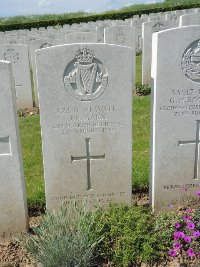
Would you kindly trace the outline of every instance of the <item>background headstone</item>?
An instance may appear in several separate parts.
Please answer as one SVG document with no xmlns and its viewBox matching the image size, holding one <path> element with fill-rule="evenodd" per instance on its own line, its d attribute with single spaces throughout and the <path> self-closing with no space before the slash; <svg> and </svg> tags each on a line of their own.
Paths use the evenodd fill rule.
<svg viewBox="0 0 200 267">
<path fill-rule="evenodd" d="M 28 51 L 28 47 L 24 45 L 1 45 L 0 43 L 0 59 L 3 60 L 9 61 L 12 63 L 14 79 L 15 81 L 15 85 L 17 100 L 17 108 L 19 109 L 32 108 L 33 106 L 32 93 L 31 82 L 30 73 L 29 60 Z"/>
<path fill-rule="evenodd" d="M 16 99 L 14 86 L 14 82 L 12 74 L 11 63 L 0 61 L 0 77 L 1 81 L 0 86 L 0 184 L 1 182 L 0 191 L 0 237 L 7 237 L 10 233 L 25 232 L 28 227 L 28 221 L 27 208 L 22 161 L 20 141 L 16 108 Z"/>
<path fill-rule="evenodd" d="M 68 44 L 75 43 L 96 43 L 98 42 L 97 33 L 91 32 L 73 32 L 75 33 L 66 34 L 65 37 L 65 43 L 70 43 Z"/>
<path fill-rule="evenodd" d="M 39 106 L 38 94 L 37 85 L 36 73 L 35 56 L 35 51 L 39 49 L 43 49 L 49 47 L 58 45 L 62 43 L 62 41 L 60 40 L 47 38 L 43 38 L 43 39 L 31 41 L 30 44 L 30 64 L 32 67 L 33 83 L 34 89 L 34 97 L 35 105 L 38 106 Z"/>
<path fill-rule="evenodd" d="M 146 22 L 142 24 L 142 33 L 143 43 L 143 47 L 142 52 L 143 50 L 142 57 L 142 84 L 147 84 L 151 85 L 151 70 L 152 50 L 152 34 L 156 32 L 162 31 L 171 28 L 176 27 L 178 26 L 178 22 L 166 21 L 153 21 L 149 22 Z"/>
<path fill-rule="evenodd" d="M 200 13 L 195 13 L 197 14 L 188 14 L 180 16 L 179 24 L 180 28 L 182 26 L 197 25 L 200 25 Z"/>
</svg>

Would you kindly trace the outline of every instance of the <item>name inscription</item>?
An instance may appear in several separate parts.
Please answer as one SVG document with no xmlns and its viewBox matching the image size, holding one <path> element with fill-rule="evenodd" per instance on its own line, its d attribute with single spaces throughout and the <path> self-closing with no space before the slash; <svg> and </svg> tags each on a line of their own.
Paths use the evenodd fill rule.
<svg viewBox="0 0 200 267">
<path fill-rule="evenodd" d="M 160 106 L 160 111 L 165 112 L 171 112 L 175 116 L 196 116 L 200 115 L 200 89 L 185 89 L 181 90 L 177 89 L 172 89 L 171 91 L 171 95 L 167 101 L 167 104 L 165 105 Z"/>
<path fill-rule="evenodd" d="M 62 134 L 98 133 L 113 133 L 117 131 L 122 127 L 124 123 L 119 120 L 114 120 L 112 115 L 119 111 L 116 106 L 110 106 L 104 105 L 102 106 L 94 106 L 80 107 L 74 106 L 60 107 L 56 108 L 56 114 L 60 117 L 62 122 L 55 122 L 52 126 L 53 130 L 58 130 Z"/>
</svg>

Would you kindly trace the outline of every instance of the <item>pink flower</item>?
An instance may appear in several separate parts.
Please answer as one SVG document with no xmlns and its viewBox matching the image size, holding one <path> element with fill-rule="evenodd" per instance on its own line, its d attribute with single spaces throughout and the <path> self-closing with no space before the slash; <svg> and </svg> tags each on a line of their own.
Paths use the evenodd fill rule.
<svg viewBox="0 0 200 267">
<path fill-rule="evenodd" d="M 198 196 L 200 196 L 200 191 L 196 191 L 194 194 Z"/>
<path fill-rule="evenodd" d="M 200 250 L 197 254 L 198 257 L 200 257 Z"/>
<path fill-rule="evenodd" d="M 181 227 L 179 223 L 176 223 L 175 225 L 175 229 L 176 227 L 177 229 Z"/>
<path fill-rule="evenodd" d="M 173 245 L 175 249 L 179 250 L 180 248 L 181 250 L 182 245 L 180 243 L 176 242 L 173 244 Z"/>
<path fill-rule="evenodd" d="M 170 249 L 169 252 L 170 256 L 173 257 L 177 256 L 177 252 L 173 249 Z"/>
<path fill-rule="evenodd" d="M 189 248 L 187 251 L 188 256 L 190 257 L 194 257 L 195 255 L 195 254 L 192 248 Z"/>
<path fill-rule="evenodd" d="M 192 239 L 191 236 L 185 236 L 184 239 L 185 242 L 190 243 Z"/>
<path fill-rule="evenodd" d="M 195 228 L 195 224 L 193 222 L 189 222 L 187 225 L 187 227 L 188 229 L 193 230 Z"/>
<path fill-rule="evenodd" d="M 194 231 L 193 233 L 193 237 L 197 238 L 200 237 L 200 232 L 198 231 Z"/>
<path fill-rule="evenodd" d="M 181 238 L 184 238 L 185 234 L 182 232 L 176 231 L 178 232 L 174 232 L 173 236 L 175 241 L 176 240 L 177 240 Z"/>
<path fill-rule="evenodd" d="M 192 209 L 188 208 L 186 210 L 187 213 L 191 213 L 192 211 Z"/>
<path fill-rule="evenodd" d="M 191 219 L 189 215 L 185 215 L 184 218 L 185 221 L 188 222 L 191 220 Z"/>
</svg>

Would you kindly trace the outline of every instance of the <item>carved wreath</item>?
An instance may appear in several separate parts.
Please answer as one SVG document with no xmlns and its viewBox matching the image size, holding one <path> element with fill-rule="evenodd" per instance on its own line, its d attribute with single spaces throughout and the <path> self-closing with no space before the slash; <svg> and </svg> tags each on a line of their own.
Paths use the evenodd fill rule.
<svg viewBox="0 0 200 267">
<path fill-rule="evenodd" d="M 182 65 L 183 73 L 188 77 L 193 80 L 195 80 L 200 79 L 200 63 L 197 63 L 191 62 L 191 56 L 195 55 L 194 54 L 194 50 L 191 49 L 193 48 L 189 48 L 184 54 L 182 60 Z"/>
</svg>

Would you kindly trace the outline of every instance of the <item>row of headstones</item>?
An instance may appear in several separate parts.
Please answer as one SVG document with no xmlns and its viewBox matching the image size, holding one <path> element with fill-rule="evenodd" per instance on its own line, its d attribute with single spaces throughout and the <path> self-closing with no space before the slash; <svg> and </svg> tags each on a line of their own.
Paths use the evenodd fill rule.
<svg viewBox="0 0 200 267">
<path fill-rule="evenodd" d="M 149 16 L 144 14 L 140 17 L 135 16 L 132 18 L 125 21 L 106 21 L 94 23 L 69 25 L 64 25 L 62 29 L 58 28 L 48 27 L 48 29 L 42 28 L 38 29 L 13 31 L 10 32 L 0 33 L 1 38 L 0 43 L 9 43 L 9 45 L 0 45 L 0 59 L 12 61 L 15 80 L 15 84 L 17 96 L 17 103 L 18 109 L 32 108 L 34 105 L 39 106 L 36 78 L 35 59 L 35 51 L 42 48 L 59 45 L 66 43 L 93 43 L 102 42 L 121 45 L 131 47 L 135 50 L 143 48 L 142 63 L 142 84 L 151 84 L 151 63 L 152 33 L 169 28 L 173 28 L 178 26 L 178 17 L 180 17 L 180 22 L 182 26 L 193 22 L 195 17 L 197 23 L 198 22 L 199 12 L 198 14 L 199 9 L 190 9 L 171 12 L 150 14 Z M 31 84 L 30 69 L 32 69 L 33 81 L 33 85 Z M 191 17 L 193 21 L 188 21 Z M 135 52 L 133 59 L 135 62 Z M 191 14 L 184 15 L 186 12 Z M 164 19 L 166 20 L 158 21 L 160 19 Z M 22 45 L 16 45 L 16 43 L 20 44 Z M 148 20 L 149 22 L 144 22 Z"/>
<path fill-rule="evenodd" d="M 133 70 L 132 49 L 120 46 L 103 44 L 71 44 L 41 49 L 36 52 L 37 80 L 39 93 L 45 185 L 46 203 L 48 209 L 56 208 L 64 202 L 69 205 L 75 200 L 80 203 L 84 199 L 89 206 L 105 205 L 111 202 L 119 202 L 131 204 L 132 139 L 132 90 Z M 151 139 L 151 177 L 150 188 L 151 204 L 154 211 L 165 210 L 193 199 L 193 193 L 200 188 L 199 175 L 200 113 L 200 91 L 199 87 L 200 79 L 200 26 L 190 26 L 161 31 L 153 34 L 153 54 L 152 75 L 154 82 L 154 88 L 152 94 Z M 19 139 L 11 64 L 7 62 L 0 62 L 0 76 L 1 80 L 0 89 L 0 122 L 1 126 L 0 153 L 1 186 L 0 191 L 0 233 L 11 231 L 19 231 L 27 229 L 27 211 L 20 143 Z"/>
</svg>

